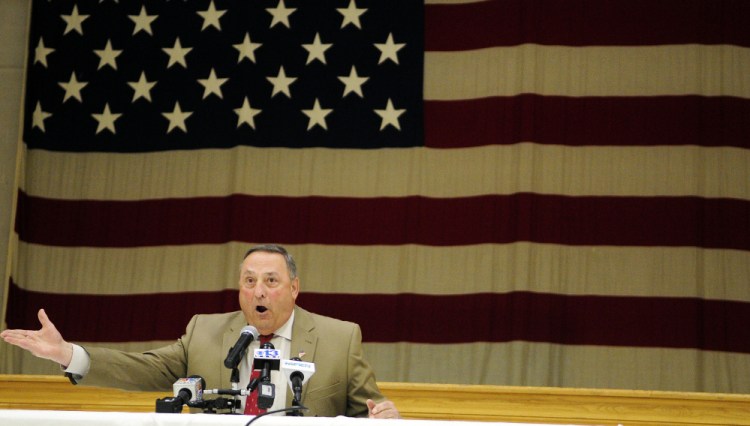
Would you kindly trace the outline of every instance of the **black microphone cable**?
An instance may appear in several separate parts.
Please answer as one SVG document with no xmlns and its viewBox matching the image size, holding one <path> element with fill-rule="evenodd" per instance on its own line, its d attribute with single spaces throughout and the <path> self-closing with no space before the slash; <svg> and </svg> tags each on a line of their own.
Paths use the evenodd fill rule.
<svg viewBox="0 0 750 426">
<path fill-rule="evenodd" d="M 257 415 L 245 424 L 245 426 L 249 426 L 258 419 L 267 415 L 283 412 L 288 412 L 302 410 L 309 410 L 309 408 L 299 405 L 301 406 L 295 406 L 269 411 Z"/>
</svg>

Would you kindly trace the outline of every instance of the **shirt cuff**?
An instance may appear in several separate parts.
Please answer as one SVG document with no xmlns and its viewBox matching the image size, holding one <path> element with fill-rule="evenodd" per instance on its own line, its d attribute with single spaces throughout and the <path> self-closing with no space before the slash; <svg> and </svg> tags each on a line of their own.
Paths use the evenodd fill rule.
<svg viewBox="0 0 750 426">
<path fill-rule="evenodd" d="M 66 376 L 72 376 L 79 380 L 89 372 L 90 366 L 90 357 L 83 347 L 73 344 L 73 355 L 70 364 L 65 368 Z"/>
</svg>

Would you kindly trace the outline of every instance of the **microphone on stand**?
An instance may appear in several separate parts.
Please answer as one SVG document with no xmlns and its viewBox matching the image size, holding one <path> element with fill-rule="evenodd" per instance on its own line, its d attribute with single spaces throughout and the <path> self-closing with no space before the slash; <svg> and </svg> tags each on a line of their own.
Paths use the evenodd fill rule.
<svg viewBox="0 0 750 426">
<path fill-rule="evenodd" d="M 200 376 L 191 376 L 191 377 L 178 379 L 173 385 L 174 398 L 168 398 L 156 399 L 156 413 L 180 413 L 185 405 L 197 404 L 202 402 L 203 390 L 205 387 L 205 380 Z"/>
<path fill-rule="evenodd" d="M 280 351 L 275 349 L 271 342 L 265 342 L 261 348 L 255 350 L 254 355 L 253 370 L 262 370 L 258 380 L 249 384 L 248 388 L 251 392 L 257 385 L 258 393 L 257 404 L 259 409 L 269 409 L 273 404 L 275 397 L 275 386 L 271 381 L 271 370 L 279 370 L 280 358 Z"/>
<path fill-rule="evenodd" d="M 315 363 L 304 362 L 299 358 L 296 357 L 289 360 L 282 360 L 281 363 L 280 369 L 286 378 L 294 396 L 293 405 L 302 405 L 302 387 L 310 378 L 315 372 Z"/>
<path fill-rule="evenodd" d="M 255 327 L 249 325 L 242 328 L 240 336 L 234 346 L 231 347 L 225 360 L 224 361 L 224 365 L 226 368 L 233 369 L 237 367 L 243 356 L 248 346 L 255 340 L 257 340 L 260 334 Z"/>
<path fill-rule="evenodd" d="M 190 402 L 202 401 L 203 397 L 203 391 L 206 385 L 204 379 L 200 376 L 195 375 L 187 378 L 179 378 L 173 385 L 173 390 L 175 399 L 180 399 L 184 405 Z"/>
</svg>

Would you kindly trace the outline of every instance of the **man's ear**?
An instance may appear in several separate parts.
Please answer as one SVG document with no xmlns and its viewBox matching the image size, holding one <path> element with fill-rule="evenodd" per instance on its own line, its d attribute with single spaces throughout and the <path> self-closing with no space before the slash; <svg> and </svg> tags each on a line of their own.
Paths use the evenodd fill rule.
<svg viewBox="0 0 750 426">
<path fill-rule="evenodd" d="M 296 277 L 291 283 L 291 287 L 293 298 L 296 300 L 300 290 L 300 282 L 299 277 Z"/>
</svg>

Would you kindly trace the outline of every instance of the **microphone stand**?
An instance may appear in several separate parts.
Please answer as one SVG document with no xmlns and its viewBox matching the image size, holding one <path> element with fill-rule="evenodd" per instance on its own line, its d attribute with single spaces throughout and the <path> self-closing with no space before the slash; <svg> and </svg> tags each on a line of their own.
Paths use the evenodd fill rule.
<svg viewBox="0 0 750 426">
<path fill-rule="evenodd" d="M 289 411 L 286 412 L 286 416 L 303 416 L 302 409 L 306 409 L 306 407 L 303 407 L 296 398 L 293 398 L 292 405 L 292 407 L 290 407 Z"/>
<path fill-rule="evenodd" d="M 231 370 L 231 377 L 230 379 L 233 391 L 239 391 L 239 370 L 238 366 L 234 366 Z M 235 403 L 236 407 L 240 406 L 241 402 L 239 398 L 239 393 L 233 396 Z M 234 405 L 231 409 L 231 413 L 234 414 L 235 410 Z"/>
<path fill-rule="evenodd" d="M 252 393 L 257 387 L 260 382 L 260 381 L 257 377 L 252 379 L 246 388 L 248 392 L 248 393 Z"/>
</svg>

